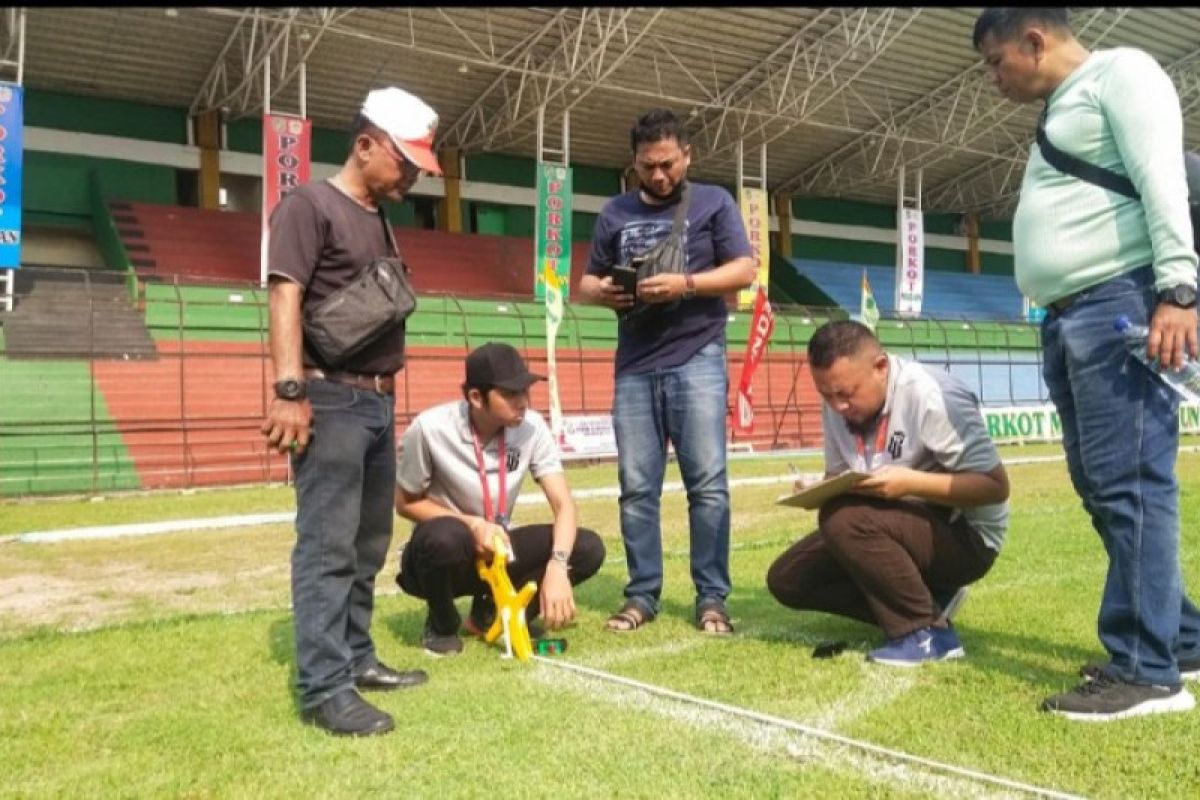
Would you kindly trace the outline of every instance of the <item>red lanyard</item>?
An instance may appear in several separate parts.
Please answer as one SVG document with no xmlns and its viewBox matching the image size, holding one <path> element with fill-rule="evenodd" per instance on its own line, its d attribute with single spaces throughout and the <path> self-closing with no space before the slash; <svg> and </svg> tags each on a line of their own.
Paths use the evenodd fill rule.
<svg viewBox="0 0 1200 800">
<path fill-rule="evenodd" d="M 878 418 L 874 449 L 873 448 L 871 462 L 867 461 L 864 437 L 855 433 L 856 449 L 864 470 L 869 471 L 874 467 L 874 462 L 884 446 L 890 414 L 883 414 Z"/>
<path fill-rule="evenodd" d="M 498 502 L 495 508 L 492 507 L 491 497 L 481 442 L 472 424 L 471 430 L 477 467 L 481 485 L 485 519 L 490 522 L 495 522 L 503 526 L 506 525 L 506 501 L 507 497 L 506 476 L 506 452 L 505 433 L 503 428 L 499 431 L 498 454 Z"/>
</svg>

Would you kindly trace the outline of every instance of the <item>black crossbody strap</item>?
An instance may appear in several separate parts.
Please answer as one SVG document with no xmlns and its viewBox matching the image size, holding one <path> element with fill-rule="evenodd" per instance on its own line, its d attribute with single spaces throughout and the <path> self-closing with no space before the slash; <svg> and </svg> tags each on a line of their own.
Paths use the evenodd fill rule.
<svg viewBox="0 0 1200 800">
<path fill-rule="evenodd" d="M 386 240 L 390 246 L 393 256 L 397 258 L 401 258 L 398 246 L 394 237 L 394 233 L 388 221 L 382 205 L 378 205 L 377 210 L 380 217 L 385 233 Z"/>
<path fill-rule="evenodd" d="M 672 236 L 680 236 L 683 231 L 690 200 L 690 183 L 685 180 L 682 188 L 680 201 L 674 213 L 672 228 Z"/>
<path fill-rule="evenodd" d="M 1059 149 L 1050 142 L 1046 134 L 1045 125 L 1048 109 L 1048 103 L 1039 116 L 1036 134 L 1037 143 L 1044 159 L 1053 167 L 1061 172 L 1133 199 L 1140 200 L 1140 195 L 1129 178 L 1071 155 Z"/>
</svg>

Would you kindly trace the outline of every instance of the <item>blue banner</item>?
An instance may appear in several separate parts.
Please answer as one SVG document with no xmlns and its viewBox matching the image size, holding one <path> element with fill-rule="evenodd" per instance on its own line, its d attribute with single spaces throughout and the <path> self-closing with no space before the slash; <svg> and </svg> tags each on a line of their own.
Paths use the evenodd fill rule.
<svg viewBox="0 0 1200 800">
<path fill-rule="evenodd" d="M 0 82 L 0 268 L 16 268 L 20 266 L 22 219 L 23 128 L 23 87 Z"/>
</svg>

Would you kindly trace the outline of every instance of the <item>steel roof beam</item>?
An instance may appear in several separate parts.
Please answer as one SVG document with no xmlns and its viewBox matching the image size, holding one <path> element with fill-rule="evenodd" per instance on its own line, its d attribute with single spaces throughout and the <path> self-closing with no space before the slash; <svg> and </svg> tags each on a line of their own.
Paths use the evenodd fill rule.
<svg viewBox="0 0 1200 800">
<path fill-rule="evenodd" d="M 236 23 L 189 108 L 189 116 L 214 108 L 228 108 L 232 118 L 265 108 L 263 93 L 263 66 L 270 58 L 272 99 L 292 83 L 307 59 L 329 28 L 352 13 L 354 9 L 316 8 L 293 8 L 277 10 L 250 8 L 240 11 L 207 8 L 207 12 L 219 16 L 237 16 Z"/>
<path fill-rule="evenodd" d="M 557 40 L 552 50 L 540 57 L 533 46 L 524 50 L 518 59 L 519 71 L 502 72 L 468 110 L 456 120 L 442 139 L 442 144 L 467 150 L 511 146 L 533 136 L 535 131 L 526 129 L 542 107 L 562 113 L 577 105 L 596 88 L 604 87 L 608 78 L 640 44 L 664 9 L 658 9 L 646 20 L 634 28 L 630 23 L 636 9 L 590 8 L 581 10 L 575 21 L 560 13 L 545 27 L 544 40 L 551 40 L 549 27 L 557 28 Z"/>
<path fill-rule="evenodd" d="M 1000 158 L 1018 139 L 1002 124 L 1021 111 L 1019 106 L 1006 106 L 990 87 L 982 60 L 977 60 L 968 69 L 936 88 L 925 97 L 883 119 L 871 130 L 837 148 L 816 163 L 782 182 L 778 190 L 815 194 L 842 194 L 856 187 L 895 178 L 901 165 L 911 168 L 925 167 L 939 160 L 966 152 L 980 152 Z M 1095 47 L 1130 10 L 1100 8 L 1092 10 L 1084 21 L 1077 25 L 1080 39 Z M 1098 25 L 1102 25 L 1098 32 L 1088 35 Z"/>
<path fill-rule="evenodd" d="M 781 69 L 767 70 L 766 80 L 750 85 L 749 90 L 721 114 L 722 127 L 730 117 L 735 122 L 734 135 L 710 140 L 696 159 L 697 163 L 724 158 L 734 151 L 739 140 L 754 146 L 766 145 L 808 122 L 828 103 L 840 97 L 845 101 L 844 92 L 893 43 L 897 40 L 921 13 L 920 9 L 837 8 L 832 10 L 841 16 L 829 31 L 794 50 L 790 61 Z"/>
</svg>

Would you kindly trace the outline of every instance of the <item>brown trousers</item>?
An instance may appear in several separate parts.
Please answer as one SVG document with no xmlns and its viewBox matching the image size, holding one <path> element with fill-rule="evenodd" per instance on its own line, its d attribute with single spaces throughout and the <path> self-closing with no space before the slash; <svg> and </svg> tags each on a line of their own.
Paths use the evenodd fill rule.
<svg viewBox="0 0 1200 800">
<path fill-rule="evenodd" d="M 990 569 L 997 555 L 961 516 L 952 524 L 947 522 L 951 509 L 920 503 L 844 495 L 824 504 L 818 515 L 819 528 L 786 550 L 768 569 L 767 587 L 777 600 L 788 607 L 833 613 L 878 625 L 890 640 L 930 625 L 941 614 L 930 592 L 951 592 L 980 578 Z"/>
</svg>

